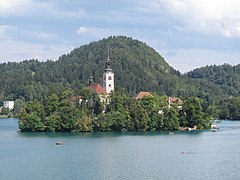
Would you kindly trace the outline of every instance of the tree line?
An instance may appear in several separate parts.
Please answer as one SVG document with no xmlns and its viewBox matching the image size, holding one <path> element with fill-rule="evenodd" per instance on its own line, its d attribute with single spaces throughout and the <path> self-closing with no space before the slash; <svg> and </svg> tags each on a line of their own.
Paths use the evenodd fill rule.
<svg viewBox="0 0 240 180">
<path fill-rule="evenodd" d="M 71 103 L 70 98 L 74 93 L 70 90 L 65 91 L 59 96 L 54 93 L 45 99 L 42 103 L 38 100 L 28 101 L 23 105 L 19 114 L 19 128 L 23 131 L 46 131 L 50 132 L 54 131 L 63 132 L 86 132 L 125 131 L 148 131 L 171 130 L 179 130 L 179 127 L 196 127 L 199 129 L 209 128 L 212 117 L 210 113 L 213 112 L 209 109 L 204 110 L 204 101 L 195 97 L 191 97 L 184 102 L 182 109 L 179 109 L 177 104 L 173 104 L 169 108 L 166 96 L 159 96 L 155 94 L 151 96 L 146 96 L 142 99 L 136 100 L 133 98 L 128 96 L 122 91 L 111 93 L 110 98 L 111 100 L 109 104 L 101 103 L 99 97 L 95 92 L 88 88 L 83 88 L 79 93 L 83 98 L 79 104 L 79 101 Z"/>
</svg>

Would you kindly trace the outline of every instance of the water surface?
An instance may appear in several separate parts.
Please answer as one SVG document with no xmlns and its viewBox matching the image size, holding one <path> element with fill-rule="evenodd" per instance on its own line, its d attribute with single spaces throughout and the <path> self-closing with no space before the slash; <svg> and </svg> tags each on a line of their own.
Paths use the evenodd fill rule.
<svg viewBox="0 0 240 180">
<path fill-rule="evenodd" d="M 210 130 L 186 132 L 177 132 L 173 135 L 169 135 L 168 132 L 147 132 L 135 133 L 131 132 L 123 133 L 17 133 L 17 119 L 0 119 L 0 179 L 39 180 L 57 179 L 61 180 L 72 179 L 174 179 L 186 180 L 191 179 L 209 179 L 214 180 L 239 179 L 240 175 L 239 167 L 240 167 L 240 121 L 223 121 L 221 125 L 221 129 L 216 132 L 211 132 Z M 54 144 L 58 141 L 64 141 L 64 146 L 58 146 Z"/>
</svg>

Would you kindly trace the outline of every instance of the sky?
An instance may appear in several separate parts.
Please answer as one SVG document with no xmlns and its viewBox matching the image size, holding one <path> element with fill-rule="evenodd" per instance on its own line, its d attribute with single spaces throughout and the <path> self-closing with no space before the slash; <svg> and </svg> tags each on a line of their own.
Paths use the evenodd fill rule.
<svg viewBox="0 0 240 180">
<path fill-rule="evenodd" d="M 21 61 L 31 59 L 37 59 L 41 61 L 46 61 L 47 59 L 56 60 L 63 54 L 67 54 L 73 49 L 89 43 L 104 38 L 121 35 L 134 38 L 147 43 L 163 56 L 167 63 L 176 69 L 183 73 L 190 71 L 201 66 L 227 63 L 233 65 L 240 64 L 240 0 L 11 0 L 0 0 L 0 63 L 6 62 Z"/>
</svg>

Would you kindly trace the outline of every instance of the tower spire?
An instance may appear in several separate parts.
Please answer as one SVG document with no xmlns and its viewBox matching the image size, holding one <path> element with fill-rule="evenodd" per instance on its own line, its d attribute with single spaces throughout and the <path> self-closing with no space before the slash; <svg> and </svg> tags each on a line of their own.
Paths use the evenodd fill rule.
<svg viewBox="0 0 240 180">
<path fill-rule="evenodd" d="M 108 50 L 108 54 L 105 66 L 105 72 L 103 74 L 103 86 L 108 94 L 109 93 L 112 91 L 114 91 L 114 74 L 112 70 L 111 63 L 112 63 L 109 56 L 109 52 Z"/>
<path fill-rule="evenodd" d="M 105 72 L 113 71 L 112 70 L 111 65 L 112 63 L 109 56 L 109 50 L 108 52 L 108 57 L 105 63 L 106 63 L 105 68 Z"/>
</svg>

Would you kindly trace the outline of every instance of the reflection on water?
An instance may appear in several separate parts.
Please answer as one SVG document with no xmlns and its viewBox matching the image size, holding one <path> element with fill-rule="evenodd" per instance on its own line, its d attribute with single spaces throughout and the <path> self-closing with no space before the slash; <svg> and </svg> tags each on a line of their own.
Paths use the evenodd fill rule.
<svg viewBox="0 0 240 180">
<path fill-rule="evenodd" d="M 19 133 L 20 136 L 29 137 L 46 137 L 50 138 L 61 137 L 69 137 L 88 138 L 100 138 L 109 137 L 136 136 L 167 136 L 169 135 L 169 131 L 160 131 L 162 132 L 157 131 L 154 131 L 150 132 L 82 132 L 84 133 L 80 132 L 25 132 Z M 184 132 L 174 131 L 174 136 L 175 134 L 182 135 L 197 135 L 205 132 L 210 130 L 196 130 L 198 131 Z"/>
</svg>

